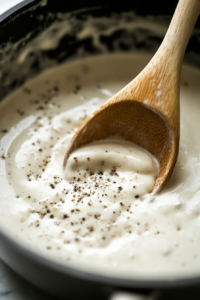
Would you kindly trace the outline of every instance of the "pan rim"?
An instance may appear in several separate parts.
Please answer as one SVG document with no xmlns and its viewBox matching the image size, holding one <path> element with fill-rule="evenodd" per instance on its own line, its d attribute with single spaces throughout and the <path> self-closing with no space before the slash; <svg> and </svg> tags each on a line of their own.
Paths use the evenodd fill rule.
<svg viewBox="0 0 200 300">
<path fill-rule="evenodd" d="M 62 275 L 69 276 L 79 279 L 92 282 L 101 284 L 105 284 L 117 287 L 130 288 L 160 289 L 184 287 L 198 285 L 200 282 L 200 276 L 192 276 L 188 278 L 166 279 L 162 279 L 158 280 L 156 279 L 152 280 L 146 279 L 131 279 L 120 277 L 116 277 L 108 276 L 100 274 L 90 271 L 82 270 L 75 267 L 68 266 L 63 264 L 47 258 L 32 250 L 25 247 L 4 233 L 0 230 L 0 241 L 4 240 L 7 245 L 14 251 L 19 253 L 32 262 L 40 265 L 45 268 L 48 268 L 49 270 L 58 272 Z M 6 264 L 6 261 L 1 257 L 1 258 Z M 8 264 L 11 268 L 12 268 L 12 265 Z"/>
</svg>

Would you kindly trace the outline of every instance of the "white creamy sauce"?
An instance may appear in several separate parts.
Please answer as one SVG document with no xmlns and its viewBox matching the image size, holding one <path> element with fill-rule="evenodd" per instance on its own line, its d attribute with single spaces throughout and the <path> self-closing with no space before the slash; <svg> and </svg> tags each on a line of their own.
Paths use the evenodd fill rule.
<svg viewBox="0 0 200 300">
<path fill-rule="evenodd" d="M 116 185 L 114 188 L 113 183 L 123 185 L 117 187 L 118 197 L 119 198 L 117 202 L 125 196 L 125 200 L 127 197 L 134 198 L 132 197 L 138 198 L 152 191 L 158 171 L 157 164 L 150 155 L 133 143 L 117 138 L 111 138 L 90 143 L 80 148 L 72 153 L 67 162 L 64 172 L 64 179 L 73 182 L 79 181 L 84 181 L 88 182 L 89 178 L 88 177 L 92 178 L 91 187 L 100 186 L 102 181 L 106 181 L 105 188 L 113 186 L 111 187 L 113 194 L 116 194 Z M 126 184 L 128 188 L 131 191 L 129 196 L 124 192 L 120 194 L 121 190 L 123 190 Z M 101 199 L 101 194 L 97 197 Z M 111 193 L 110 198 L 114 197 Z"/>
<path fill-rule="evenodd" d="M 1 230 L 31 250 L 64 264 L 87 270 L 109 275 L 128 278 L 146 278 L 179 277 L 200 275 L 200 194 L 200 141 L 199 137 L 200 85 L 200 72 L 188 67 L 183 67 L 181 83 L 181 132 L 180 151 L 175 170 L 166 188 L 158 195 L 152 198 L 147 195 L 152 188 L 157 171 L 157 164 L 151 156 L 138 147 L 128 142 L 113 138 L 103 141 L 95 142 L 79 149 L 70 156 L 66 169 L 63 174 L 63 160 L 68 146 L 76 130 L 89 115 L 136 76 L 150 60 L 149 56 L 116 54 L 100 56 L 69 63 L 44 73 L 28 83 L 0 104 L 0 187 L 1 191 L 0 206 L 0 222 Z"/>
</svg>

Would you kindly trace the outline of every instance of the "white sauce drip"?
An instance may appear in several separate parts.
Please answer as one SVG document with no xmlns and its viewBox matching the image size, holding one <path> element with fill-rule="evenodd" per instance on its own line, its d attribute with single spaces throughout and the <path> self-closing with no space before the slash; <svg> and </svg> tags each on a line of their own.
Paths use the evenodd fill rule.
<svg viewBox="0 0 200 300">
<path fill-rule="evenodd" d="M 149 167 L 143 169 L 142 165 L 134 166 L 133 157 L 121 159 L 126 164 L 122 167 L 116 166 L 116 175 L 111 176 L 109 172 L 110 165 L 104 171 L 104 176 L 98 175 L 98 186 L 93 195 L 89 189 L 95 179 L 95 175 L 87 175 L 86 182 L 74 180 L 73 184 L 63 178 L 62 162 L 67 148 L 75 131 L 89 115 L 139 73 L 150 60 L 149 56 L 121 54 L 117 55 L 108 55 L 72 62 L 49 71 L 31 81 L 0 104 L 0 187 L 1 191 L 0 208 L 0 224 L 1 230 L 28 248 L 63 264 L 116 277 L 133 278 L 176 278 L 200 275 L 200 204 L 199 200 L 200 188 L 200 143 L 199 136 L 200 84 L 200 73 L 192 68 L 183 67 L 181 83 L 181 138 L 179 159 L 169 183 L 162 193 L 153 198 L 139 196 L 149 190 L 156 173 L 155 163 L 151 157 L 137 149 L 147 162 Z M 141 188 L 139 180 L 134 176 L 147 178 L 145 189 Z M 80 184 L 86 195 L 79 201 L 78 190 Z M 76 156 L 84 160 L 86 154 L 81 154 L 81 150 L 77 150 Z M 108 144 L 110 151 L 116 141 L 111 139 Z M 118 162 L 118 153 L 116 153 L 113 163 Z M 94 150 L 98 143 L 92 146 Z M 139 197 L 135 199 L 136 191 Z M 145 172 L 151 170 L 150 175 Z M 119 191 L 118 186 L 124 188 Z"/>
</svg>

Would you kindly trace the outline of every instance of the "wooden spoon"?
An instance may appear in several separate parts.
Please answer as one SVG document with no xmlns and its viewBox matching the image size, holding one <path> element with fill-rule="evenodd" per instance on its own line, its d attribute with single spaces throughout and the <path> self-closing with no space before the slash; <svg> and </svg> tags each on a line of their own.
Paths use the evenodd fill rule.
<svg viewBox="0 0 200 300">
<path fill-rule="evenodd" d="M 154 186 L 152 192 L 158 192 L 165 186 L 171 175 L 176 162 L 179 148 L 180 117 L 179 106 L 179 97 L 180 75 L 181 66 L 186 47 L 192 31 L 198 17 L 200 10 L 200 0 L 180 0 L 178 4 L 170 25 L 163 42 L 154 56 L 142 72 L 137 77 L 97 110 L 89 117 L 85 121 L 79 128 L 72 139 L 70 146 L 65 156 L 63 164 L 65 168 L 69 155 L 79 147 L 87 143 L 116 135 L 134 143 L 145 149 L 153 155 L 158 161 L 160 166 L 159 173 Z"/>
</svg>

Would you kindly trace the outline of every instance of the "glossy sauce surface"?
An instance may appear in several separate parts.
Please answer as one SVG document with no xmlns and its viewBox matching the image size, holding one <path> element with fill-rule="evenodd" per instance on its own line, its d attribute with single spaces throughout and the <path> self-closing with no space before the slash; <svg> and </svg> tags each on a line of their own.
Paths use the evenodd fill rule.
<svg viewBox="0 0 200 300">
<path fill-rule="evenodd" d="M 101 56 L 69 63 L 58 68 L 46 72 L 6 99 L 0 106 L 0 187 L 2 192 L 0 202 L 0 223 L 1 229 L 27 247 L 47 257 L 68 265 L 108 275 L 130 278 L 144 278 L 181 277 L 200 274 L 200 206 L 199 202 L 200 186 L 200 145 L 199 132 L 200 88 L 199 84 L 200 72 L 187 67 L 183 67 L 181 83 L 181 138 L 179 158 L 173 175 L 167 187 L 156 197 L 144 196 L 150 190 L 157 172 L 157 165 L 153 158 L 139 148 L 114 138 L 104 142 L 97 142 L 71 155 L 67 170 L 63 173 L 62 163 L 67 148 L 74 133 L 84 120 L 89 115 L 139 73 L 150 60 L 149 56 L 120 54 Z"/>
</svg>

